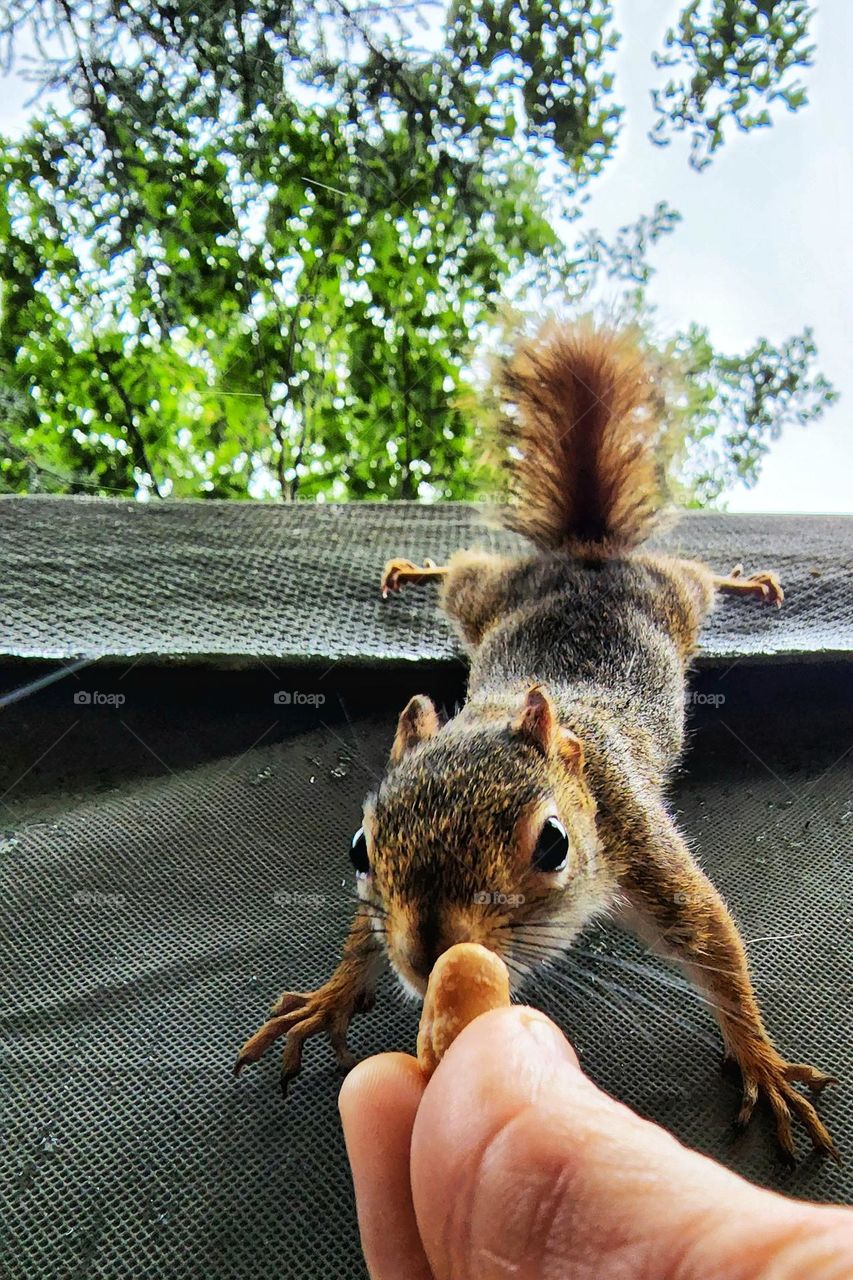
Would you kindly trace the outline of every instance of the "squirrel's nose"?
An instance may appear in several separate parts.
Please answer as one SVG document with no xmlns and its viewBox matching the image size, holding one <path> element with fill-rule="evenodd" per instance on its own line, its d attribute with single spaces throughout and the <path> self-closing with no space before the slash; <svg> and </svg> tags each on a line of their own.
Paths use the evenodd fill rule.
<svg viewBox="0 0 853 1280">
<path fill-rule="evenodd" d="M 426 980 L 439 956 L 452 945 L 473 940 L 468 925 L 454 921 L 452 925 L 442 927 L 428 923 L 422 924 L 414 945 L 410 950 L 410 963 L 416 973 Z"/>
<path fill-rule="evenodd" d="M 426 982 L 437 957 L 440 952 L 435 941 L 431 939 L 425 939 L 420 936 L 411 940 L 404 950 L 405 959 L 410 968 L 416 976 Z"/>
</svg>

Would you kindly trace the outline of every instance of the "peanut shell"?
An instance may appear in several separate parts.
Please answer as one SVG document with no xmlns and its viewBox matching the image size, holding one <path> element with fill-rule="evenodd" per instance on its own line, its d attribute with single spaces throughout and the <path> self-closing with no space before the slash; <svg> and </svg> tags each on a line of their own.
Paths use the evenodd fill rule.
<svg viewBox="0 0 853 1280">
<path fill-rule="evenodd" d="M 428 1079 L 451 1044 L 464 1028 L 479 1015 L 492 1009 L 510 1006 L 509 974 L 506 966 L 499 956 L 482 945 L 474 943 L 460 943 L 443 952 L 435 964 L 430 975 L 421 1016 L 417 1044 L 417 1058 L 424 1076 Z"/>
</svg>

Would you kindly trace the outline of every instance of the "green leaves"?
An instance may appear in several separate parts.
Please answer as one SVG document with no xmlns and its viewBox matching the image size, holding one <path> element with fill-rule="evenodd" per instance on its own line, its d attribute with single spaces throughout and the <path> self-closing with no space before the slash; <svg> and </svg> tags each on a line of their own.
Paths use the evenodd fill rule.
<svg viewBox="0 0 853 1280">
<path fill-rule="evenodd" d="M 448 46 L 453 70 L 476 95 L 478 103 L 488 94 L 488 107 L 478 123 L 498 136 L 513 137 L 523 118 L 530 146 L 545 156 L 552 146 L 580 186 L 600 170 L 613 151 L 622 109 L 611 103 L 612 75 L 604 68 L 619 39 L 612 24 L 612 6 L 605 0 L 589 0 L 573 6 L 538 0 L 505 0 L 500 5 L 487 0 L 451 4 L 448 13 Z"/>
<path fill-rule="evenodd" d="M 511 134 L 482 95 L 488 67 L 461 69 L 453 49 L 399 58 L 375 42 L 363 12 L 337 21 L 352 40 L 351 60 L 335 68 L 325 58 L 325 41 L 334 31 L 330 12 L 313 35 L 293 14 L 274 50 L 268 39 L 260 65 L 248 53 L 261 37 L 249 14 L 219 10 L 222 31 L 185 11 L 151 16 L 128 7 L 118 13 L 95 2 L 75 15 L 81 60 L 65 69 L 69 84 L 95 83 L 95 97 L 65 121 L 54 117 L 5 150 L 10 222 L 0 246 L 8 309 L 0 367 L 9 395 L 9 426 L 26 458 L 7 461 L 3 478 L 10 488 L 27 485 L 26 459 L 33 459 L 45 485 L 110 487 L 142 496 L 460 496 L 472 484 L 472 449 L 457 400 L 467 385 L 467 353 L 509 274 L 525 266 L 536 279 L 542 255 L 566 259 L 559 237 L 542 213 L 531 158 L 532 132 L 515 122 Z M 148 40 L 148 58 L 141 64 L 94 61 L 95 39 L 107 31 Z M 552 32 L 563 63 L 578 43 L 575 28 Z M 599 109 L 593 77 L 575 106 Z M 227 28 L 242 21 L 246 58 Z M 553 122 L 543 103 L 535 127 L 543 135 Z M 551 30 L 531 7 L 540 43 Z M 523 80 L 524 56 L 515 60 L 512 82 Z"/>
<path fill-rule="evenodd" d="M 666 53 L 654 55 L 655 66 L 677 70 L 662 88 L 652 90 L 652 101 L 658 117 L 650 136 L 654 143 L 667 146 L 676 132 L 691 132 L 691 164 L 699 170 L 707 166 L 724 141 L 726 124 L 731 121 L 743 132 L 771 125 L 771 104 L 781 102 L 791 111 L 798 110 L 808 102 L 805 87 L 789 75 L 795 68 L 811 66 L 815 47 L 809 41 L 809 25 L 815 11 L 806 0 L 692 0 L 683 10 L 678 23 L 667 31 L 664 42 Z"/>
<path fill-rule="evenodd" d="M 585 188 L 613 155 L 622 111 L 613 101 L 612 54 L 618 39 L 609 0 L 453 0 L 444 17 L 426 5 L 383 6 L 339 0 L 245 4 L 222 0 L 201 10 L 184 0 L 166 7 L 98 0 L 58 8 L 42 0 L 0 0 L 0 26 L 12 50 L 25 29 L 37 46 L 65 50 L 37 65 L 38 75 L 75 105 L 65 116 L 48 109 L 19 141 L 0 144 L 3 192 L 0 202 L 0 487 L 186 497 L 277 498 L 470 497 L 483 477 L 477 432 L 475 352 L 493 339 L 502 298 L 582 297 L 602 271 L 641 295 L 651 275 L 647 251 L 679 221 L 665 202 L 608 241 L 591 231 L 570 251 L 559 230 L 580 211 Z M 809 60 L 805 4 L 690 3 L 668 39 L 666 63 L 684 71 L 660 96 L 660 141 L 673 129 L 694 128 L 709 155 L 720 143 L 726 118 L 756 128 L 779 97 L 796 110 L 803 95 L 787 71 Z M 814 372 L 810 337 L 726 361 L 697 329 L 676 342 L 693 360 L 688 441 L 721 441 L 717 474 L 752 477 L 779 421 L 813 418 L 833 394 Z M 709 499 L 719 491 L 709 469 L 695 478 L 696 492 Z"/>
<path fill-rule="evenodd" d="M 681 220 L 681 215 L 664 201 L 658 201 L 651 215 L 642 215 L 635 223 L 625 225 L 619 229 L 614 240 L 608 243 L 597 231 L 591 231 L 580 241 L 578 248 L 586 259 L 585 268 L 591 280 L 599 270 L 604 270 L 608 277 L 636 286 L 647 284 L 653 272 L 647 257 L 648 251 L 664 236 L 671 233 Z"/>
<path fill-rule="evenodd" d="M 827 379 L 815 369 L 816 350 L 811 329 L 807 328 L 777 346 L 762 338 L 741 355 L 729 356 L 714 351 L 706 330 L 695 324 L 671 343 L 667 355 L 674 360 L 683 378 L 684 398 L 679 419 L 674 429 L 680 437 L 675 444 L 681 492 L 694 505 L 704 506 L 715 502 L 727 487 L 738 481 L 750 488 L 756 482 L 764 456 L 787 425 L 804 425 L 818 418 L 839 396 Z"/>
</svg>

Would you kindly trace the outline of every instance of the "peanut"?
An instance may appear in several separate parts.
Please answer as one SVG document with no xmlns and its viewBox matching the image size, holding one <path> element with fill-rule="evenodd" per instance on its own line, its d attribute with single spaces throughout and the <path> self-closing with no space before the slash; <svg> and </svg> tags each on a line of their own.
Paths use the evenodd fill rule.
<svg viewBox="0 0 853 1280">
<path fill-rule="evenodd" d="M 461 943 L 451 947 L 440 956 L 430 974 L 420 1022 L 417 1044 L 418 1063 L 428 1080 L 452 1042 L 467 1025 L 483 1012 L 510 1005 L 509 975 L 505 964 L 495 953 L 477 943 Z"/>
</svg>

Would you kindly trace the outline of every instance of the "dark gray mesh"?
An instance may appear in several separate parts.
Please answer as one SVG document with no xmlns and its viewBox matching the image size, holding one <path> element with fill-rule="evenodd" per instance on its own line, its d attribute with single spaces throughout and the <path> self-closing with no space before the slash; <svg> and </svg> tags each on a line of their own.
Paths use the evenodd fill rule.
<svg viewBox="0 0 853 1280">
<path fill-rule="evenodd" d="M 323 566 L 325 629 L 314 650 L 329 658 L 306 668 L 182 671 L 113 662 L 69 675 L 0 715 L 0 933 L 5 1075 L 0 1174 L 5 1225 L 1 1273 L 11 1278 L 363 1277 L 348 1172 L 335 1111 L 338 1078 L 328 1045 L 310 1043 L 302 1076 L 282 1105 L 277 1088 L 277 1054 L 232 1080 L 232 1059 L 282 988 L 310 988 L 323 981 L 335 964 L 349 916 L 347 847 L 365 793 L 381 770 L 399 707 L 412 692 L 426 690 L 451 709 L 464 684 L 459 664 L 398 668 L 375 659 L 400 600 L 373 619 L 360 635 L 347 585 L 334 596 L 337 548 L 314 527 L 303 564 Z M 793 1176 L 781 1172 L 765 1114 L 734 1147 L 736 1085 L 720 1075 L 716 1027 L 700 1000 L 682 989 L 677 974 L 608 928 L 590 930 L 573 958 L 530 988 L 529 996 L 568 1030 L 592 1076 L 625 1101 L 757 1181 L 815 1200 L 849 1200 L 853 1191 L 853 1103 L 847 1082 L 853 1040 L 851 667 L 835 662 L 767 666 L 732 661 L 699 675 L 690 713 L 696 732 L 672 796 L 705 867 L 728 899 L 746 937 L 767 1022 L 781 1049 L 843 1079 L 820 1105 L 846 1160 L 843 1170 L 806 1154 Z M 152 585 L 130 612 L 129 588 L 103 576 L 89 606 L 91 638 L 126 637 L 167 615 Z M 353 1024 L 352 1045 L 359 1053 L 414 1048 L 417 1015 L 388 980 L 374 1012 Z M 263 599 L 262 626 L 274 618 L 274 588 L 233 561 L 232 602 L 246 585 L 244 654 L 261 641 L 251 627 L 252 609 Z M 389 508 L 364 512 L 364 601 L 386 538 L 405 525 Z M 50 643 L 50 595 L 67 589 L 33 550 L 28 600 Z M 394 633 L 396 653 L 408 644 L 441 653 L 426 611 Z M 839 631 L 838 582 L 827 567 L 837 613 L 824 612 L 820 644 L 838 652 L 850 639 Z M 752 564 L 779 564 L 782 555 L 754 524 L 750 551 L 733 550 Z M 209 641 L 217 590 L 205 582 L 205 607 L 197 620 L 186 614 L 182 643 L 190 630 Z M 460 508 L 423 517 L 441 551 L 462 518 Z M 744 602 L 738 625 L 783 626 L 789 605 L 780 614 Z M 77 650 L 85 629 L 82 617 L 54 613 L 54 632 Z M 9 690 L 49 669 L 40 663 L 5 667 L 0 689 Z M 274 702 L 275 691 L 323 692 L 319 711 Z M 217 508 L 236 552 L 240 522 L 255 508 Z M 812 543 L 829 567 L 839 536 L 814 525 Z M 332 640 L 356 647 L 370 666 L 331 662 Z M 121 693 L 121 705 L 75 702 L 75 693 Z M 304 627 L 291 582 L 286 627 Z M 97 504 L 33 504 L 33 508 L 100 512 Z M 154 524 L 176 519 L 170 507 L 138 517 Z M 270 525 L 307 514 L 263 511 Z M 108 503 L 97 518 L 132 521 Z M 223 646 L 235 640 L 237 622 L 222 623 Z M 102 626 L 98 608 L 109 594 L 114 612 Z M 243 525 L 249 561 L 259 550 Z M 308 611 L 310 575 L 299 579 Z"/>
<path fill-rule="evenodd" d="M 312 660 L 445 659 L 458 652 L 449 623 L 436 615 L 434 589 L 410 591 L 384 606 L 377 591 L 381 566 L 393 555 L 444 560 L 455 548 L 476 545 L 509 550 L 522 542 L 484 523 L 471 506 L 395 503 L 280 506 L 232 502 L 139 504 L 81 498 L 0 498 L 0 535 L 5 553 L 0 585 L 0 654 L 27 657 L 210 657 L 238 664 L 275 657 L 293 664 Z M 722 600 L 702 639 L 705 660 L 850 651 L 853 640 L 853 602 L 850 585 L 851 521 L 843 517 L 729 516 L 693 512 L 661 538 L 658 544 L 705 560 L 722 573 L 741 560 L 748 571 L 771 568 L 780 572 L 788 598 L 784 612 L 744 610 L 740 601 Z"/>
</svg>

